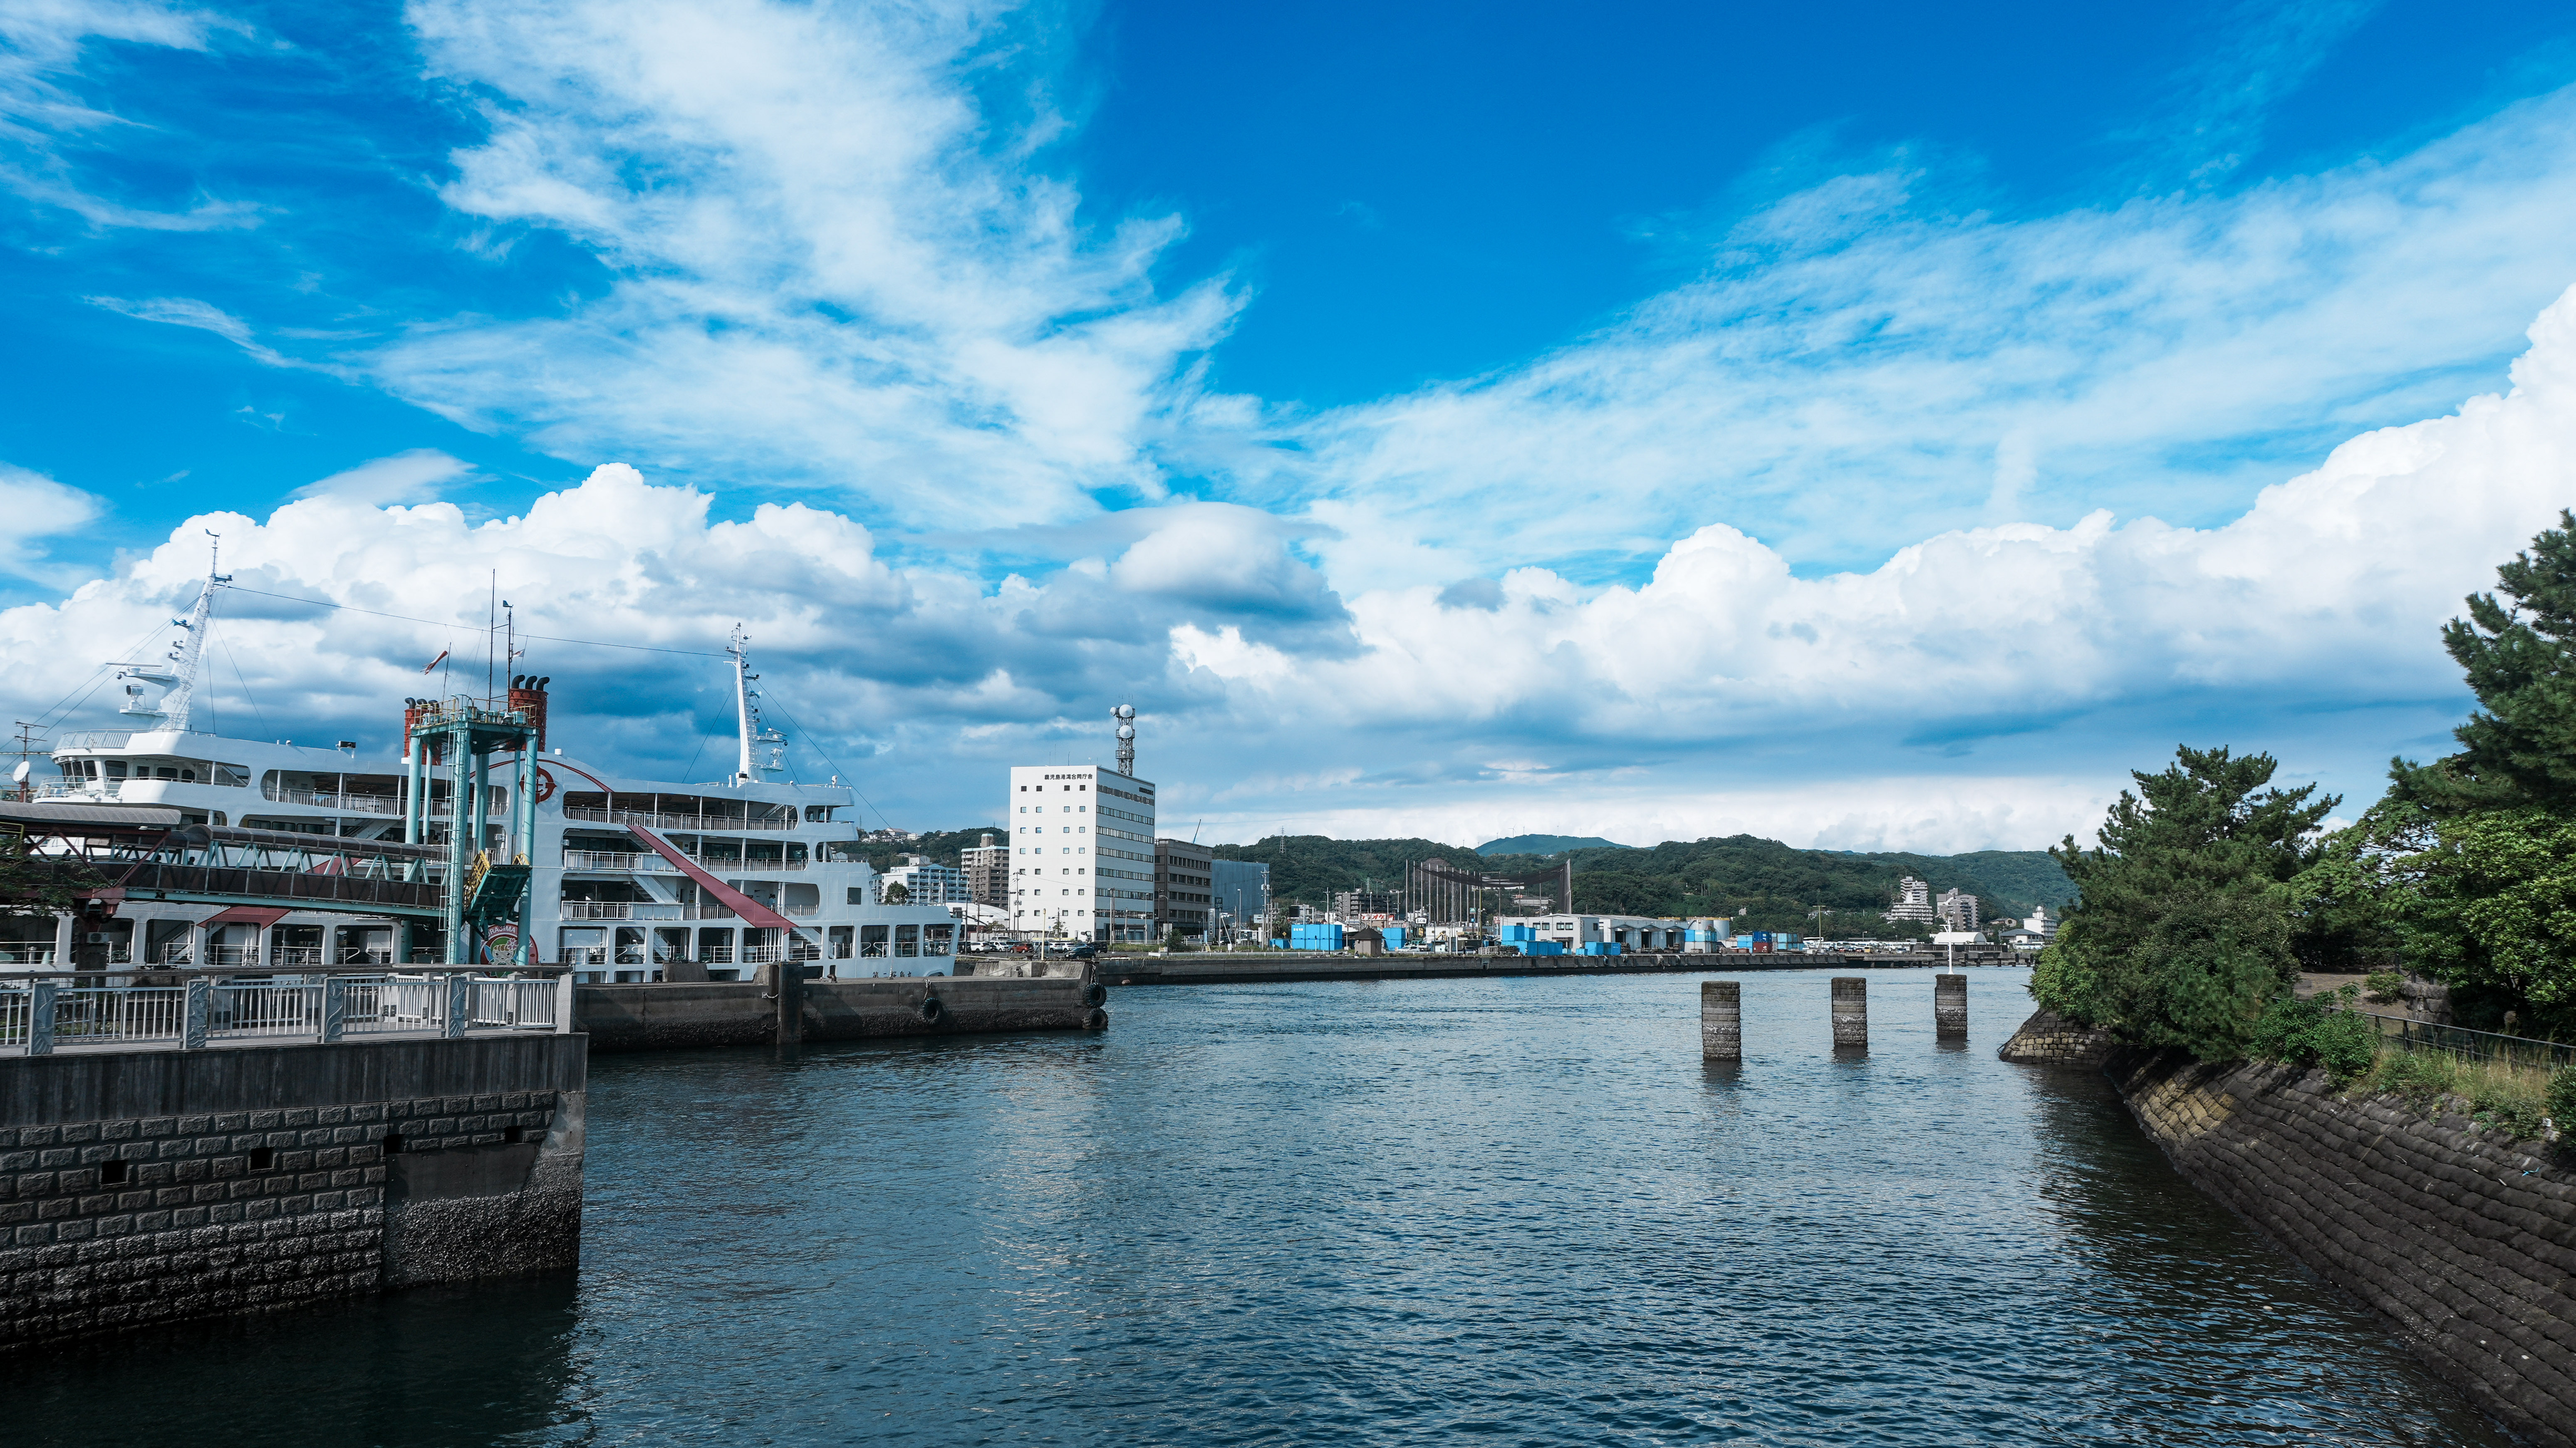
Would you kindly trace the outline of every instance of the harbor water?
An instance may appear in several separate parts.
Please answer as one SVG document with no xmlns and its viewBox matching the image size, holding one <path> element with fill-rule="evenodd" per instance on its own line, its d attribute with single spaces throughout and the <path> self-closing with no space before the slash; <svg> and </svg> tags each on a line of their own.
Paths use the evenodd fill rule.
<svg viewBox="0 0 2576 1448">
<path fill-rule="evenodd" d="M 1109 1032 L 596 1058 L 591 1071 L 585 1261 L 577 1277 L 401 1295 L 0 1361 L 0 1441 L 33 1444 L 1519 1444 L 2503 1444 L 2362 1309 L 2321 1284 L 2175 1175 L 2098 1077 L 2001 1064 L 1994 1051 L 2029 1010 L 2023 970 L 1971 971 L 1969 1041 L 1935 1042 L 1929 972 L 1871 971 L 1868 1053 L 1831 1051 L 1825 971 L 1744 974 L 1741 1067 L 1702 1065 L 1696 975 L 1118 990 Z"/>
</svg>

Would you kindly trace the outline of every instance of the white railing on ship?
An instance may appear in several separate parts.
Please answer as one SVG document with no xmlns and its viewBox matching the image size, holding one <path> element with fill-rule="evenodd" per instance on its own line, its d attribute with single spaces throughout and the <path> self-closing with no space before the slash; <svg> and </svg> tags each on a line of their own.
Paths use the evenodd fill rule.
<svg viewBox="0 0 2576 1448">
<path fill-rule="evenodd" d="M 55 958 L 55 949 L 49 945 L 10 945 L 0 947 L 0 966 L 34 966 L 51 965 Z"/>
<path fill-rule="evenodd" d="M 335 1038 L 326 1017 L 335 986 L 341 1002 L 337 1038 L 447 1032 L 453 1007 L 462 1007 L 456 1022 L 462 1030 L 558 1030 L 563 994 L 558 977 L 487 977 L 452 974 L 347 976 L 289 982 L 200 980 L 184 985 L 89 986 L 58 980 L 0 978 L 0 1050 L 42 1053 L 69 1047 L 187 1047 L 193 1034 L 201 1044 Z M 201 1036 L 191 1030 L 191 990 L 204 995 Z"/>
<path fill-rule="evenodd" d="M 560 918 L 567 920 L 681 920 L 686 907 L 675 904 L 643 902 L 565 900 L 559 902 Z"/>
<path fill-rule="evenodd" d="M 785 831 L 797 828 L 800 822 L 795 816 L 738 818 L 652 812 L 569 805 L 562 811 L 565 819 L 585 822 L 636 825 L 663 831 L 684 831 L 692 833 L 748 831 Z"/>
<path fill-rule="evenodd" d="M 679 873 L 679 867 L 658 854 L 568 849 L 564 850 L 564 869 L 579 871 Z M 808 862 L 804 860 L 744 860 L 720 857 L 712 860 L 700 855 L 686 856 L 694 864 L 711 872 L 763 874 L 775 872 L 807 870 Z"/>
<path fill-rule="evenodd" d="M 346 811 L 390 815 L 402 813 L 400 797 L 292 788 L 272 784 L 263 787 L 262 797 L 273 802 L 300 804 Z"/>
</svg>

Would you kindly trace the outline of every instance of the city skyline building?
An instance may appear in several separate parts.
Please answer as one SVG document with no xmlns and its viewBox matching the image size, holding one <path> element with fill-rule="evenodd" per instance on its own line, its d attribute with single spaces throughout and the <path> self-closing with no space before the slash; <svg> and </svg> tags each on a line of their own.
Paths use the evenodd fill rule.
<svg viewBox="0 0 2576 1448">
<path fill-rule="evenodd" d="M 1142 942 L 1150 937 L 1155 919 L 1155 785 L 1099 765 L 1013 766 L 1005 810 L 1010 837 L 1009 920 L 1014 931 L 1077 940 Z"/>
<path fill-rule="evenodd" d="M 1211 926 L 1213 849 L 1192 842 L 1166 838 L 1156 841 L 1155 916 L 1158 933 L 1177 928 L 1183 937 L 1207 937 Z"/>
</svg>

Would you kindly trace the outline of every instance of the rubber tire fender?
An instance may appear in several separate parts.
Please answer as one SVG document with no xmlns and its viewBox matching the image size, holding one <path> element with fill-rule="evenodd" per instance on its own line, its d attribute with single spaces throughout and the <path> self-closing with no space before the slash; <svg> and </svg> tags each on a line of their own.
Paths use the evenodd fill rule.
<svg viewBox="0 0 2576 1448">
<path fill-rule="evenodd" d="M 1109 1016 L 1105 1010 L 1095 1007 L 1087 1010 L 1083 1018 L 1083 1028 L 1088 1031 L 1105 1031 L 1109 1024 Z"/>
<path fill-rule="evenodd" d="M 925 996 L 917 1010 L 922 1021 L 928 1024 L 938 1024 L 946 1014 L 943 1002 L 935 995 Z"/>
<path fill-rule="evenodd" d="M 1096 1008 L 1105 1006 L 1108 996 L 1108 990 L 1105 985 L 1095 982 L 1085 985 L 1081 995 L 1082 1003 L 1087 1007 Z"/>
</svg>

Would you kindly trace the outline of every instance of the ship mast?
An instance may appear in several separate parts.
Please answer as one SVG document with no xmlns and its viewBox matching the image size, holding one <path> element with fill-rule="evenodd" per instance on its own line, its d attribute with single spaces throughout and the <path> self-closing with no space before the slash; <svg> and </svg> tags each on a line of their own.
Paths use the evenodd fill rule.
<svg viewBox="0 0 2576 1448">
<path fill-rule="evenodd" d="M 763 774 L 780 772 L 784 767 L 782 758 L 785 742 L 782 735 L 764 726 L 758 705 L 759 691 L 752 685 L 761 677 L 748 669 L 748 638 L 739 622 L 734 626 L 727 652 L 731 656 L 736 679 L 738 726 L 738 765 L 732 781 L 737 784 L 759 782 Z"/>
<path fill-rule="evenodd" d="M 119 711 L 131 715 L 160 718 L 160 728 L 176 732 L 190 731 L 193 689 L 213 600 L 218 587 L 231 579 L 219 573 L 220 535 L 206 530 L 215 543 L 211 546 L 209 570 L 189 617 L 171 620 L 184 634 L 165 655 L 166 662 L 122 666 L 118 677 L 160 686 L 164 691 L 159 700 L 146 704 L 140 688 L 127 686 L 128 701 Z"/>
</svg>

